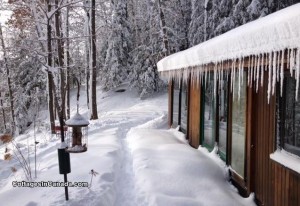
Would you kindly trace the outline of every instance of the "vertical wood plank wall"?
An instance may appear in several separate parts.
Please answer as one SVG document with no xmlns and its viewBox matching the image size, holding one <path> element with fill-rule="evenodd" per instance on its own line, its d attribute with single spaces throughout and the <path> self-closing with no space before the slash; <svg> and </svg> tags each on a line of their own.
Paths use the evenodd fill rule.
<svg viewBox="0 0 300 206">
<path fill-rule="evenodd" d="M 258 93 L 253 92 L 252 123 L 252 143 L 254 147 L 252 154 L 255 157 L 253 159 L 251 179 L 251 192 L 254 192 L 259 205 L 270 206 L 300 206 L 300 175 L 284 167 L 270 159 L 270 154 L 275 151 L 276 135 L 276 100 L 275 96 L 271 97 L 270 104 L 268 104 L 267 93 L 267 86 L 259 87 Z M 267 75 L 265 72 L 264 85 L 267 85 Z"/>
<path fill-rule="evenodd" d="M 252 167 L 253 175 L 252 180 L 254 184 L 252 189 L 254 189 L 255 195 L 260 205 L 267 205 L 274 206 L 274 182 L 275 174 L 274 170 L 275 166 L 273 161 L 270 158 L 270 154 L 274 152 L 276 135 L 275 132 L 275 122 L 276 100 L 273 95 L 270 99 L 270 104 L 268 104 L 268 100 L 267 95 L 268 76 L 265 72 L 264 77 L 264 86 L 259 88 L 258 93 L 253 88 L 252 127 L 252 141 L 253 147 L 254 163 L 252 164 L 253 168 Z"/>
<path fill-rule="evenodd" d="M 275 202 L 274 206 L 299 206 L 300 204 L 300 174 L 297 173 L 288 169 L 281 165 L 277 163 L 274 163 L 275 177 L 275 183 L 274 187 L 275 191 L 273 197 Z"/>
<path fill-rule="evenodd" d="M 200 102 L 200 84 L 193 81 L 189 81 L 192 83 L 190 83 L 189 102 L 189 113 L 188 118 L 189 116 L 188 136 L 190 143 L 191 146 L 197 149 L 200 143 Z"/>
</svg>

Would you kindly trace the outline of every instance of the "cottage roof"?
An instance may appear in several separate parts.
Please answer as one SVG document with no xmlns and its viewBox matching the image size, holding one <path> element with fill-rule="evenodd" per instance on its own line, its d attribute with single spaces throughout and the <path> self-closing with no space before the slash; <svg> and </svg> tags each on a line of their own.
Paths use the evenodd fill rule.
<svg viewBox="0 0 300 206">
<path fill-rule="evenodd" d="M 300 49 L 300 4 L 296 4 L 267 16 L 251 22 L 230 31 L 184 51 L 173 54 L 161 60 L 157 63 L 158 71 L 163 72 L 200 66 L 212 63 L 217 64 L 225 60 L 238 60 L 244 57 L 248 57 L 252 55 L 269 54 L 278 51 L 283 51 L 286 49 Z"/>
</svg>

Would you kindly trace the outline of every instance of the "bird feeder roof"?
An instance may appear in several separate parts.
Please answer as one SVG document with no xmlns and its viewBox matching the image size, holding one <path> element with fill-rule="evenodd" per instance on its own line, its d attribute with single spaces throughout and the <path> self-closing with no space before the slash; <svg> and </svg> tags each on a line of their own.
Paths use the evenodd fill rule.
<svg viewBox="0 0 300 206">
<path fill-rule="evenodd" d="M 84 127 L 89 125 L 89 121 L 81 115 L 79 113 L 75 113 L 77 114 L 75 115 L 68 120 L 66 121 L 66 125 L 72 127 L 77 127 L 75 126 Z"/>
</svg>

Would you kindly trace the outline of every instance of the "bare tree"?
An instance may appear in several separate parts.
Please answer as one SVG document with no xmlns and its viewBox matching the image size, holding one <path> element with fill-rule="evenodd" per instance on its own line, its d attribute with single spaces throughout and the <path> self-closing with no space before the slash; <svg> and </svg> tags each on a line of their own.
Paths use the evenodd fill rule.
<svg viewBox="0 0 300 206">
<path fill-rule="evenodd" d="M 92 0 L 91 3 L 92 8 L 91 11 L 91 52 L 92 50 L 91 57 L 91 66 L 92 64 L 91 73 L 91 115 L 91 119 L 98 119 L 97 104 L 97 99 L 96 90 L 97 82 L 96 59 L 96 35 L 95 16 L 95 9 L 96 11 L 95 4 L 95 0 Z"/>
</svg>

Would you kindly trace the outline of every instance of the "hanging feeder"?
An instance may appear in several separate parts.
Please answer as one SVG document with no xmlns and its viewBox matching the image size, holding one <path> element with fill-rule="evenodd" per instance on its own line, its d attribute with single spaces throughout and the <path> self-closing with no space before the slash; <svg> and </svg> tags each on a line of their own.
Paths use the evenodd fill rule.
<svg viewBox="0 0 300 206">
<path fill-rule="evenodd" d="M 88 135 L 88 129 L 89 121 L 81 115 L 79 113 L 75 113 L 77 114 L 65 122 L 67 123 L 66 124 L 71 130 L 70 134 L 71 136 L 69 146 L 66 150 L 67 152 L 72 153 L 81 153 L 87 151 Z"/>
</svg>

